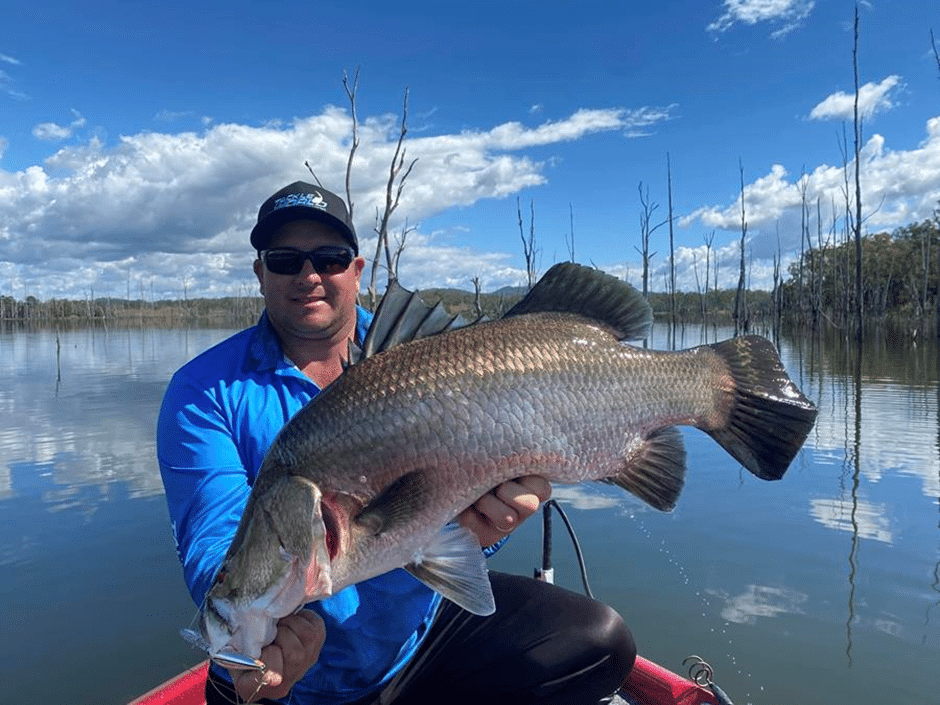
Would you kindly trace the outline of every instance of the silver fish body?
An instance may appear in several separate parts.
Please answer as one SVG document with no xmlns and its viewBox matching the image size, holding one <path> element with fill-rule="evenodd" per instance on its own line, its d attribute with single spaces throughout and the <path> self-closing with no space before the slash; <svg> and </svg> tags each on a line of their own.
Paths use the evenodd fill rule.
<svg viewBox="0 0 940 705">
<path fill-rule="evenodd" d="M 564 484 L 598 479 L 620 485 L 660 510 L 672 509 L 684 483 L 685 453 L 676 425 L 691 425 L 710 434 L 751 472 L 767 480 L 781 477 L 813 425 L 816 410 L 789 379 L 772 344 L 760 337 L 744 337 L 678 352 L 650 351 L 621 343 L 645 335 L 652 317 L 647 304 L 633 288 L 595 270 L 565 263 L 550 270 L 525 299 L 501 319 L 460 328 L 400 344 L 355 364 L 285 425 L 266 457 L 236 536 L 208 598 L 202 628 L 213 648 L 255 657 L 271 635 L 271 618 L 400 566 L 470 611 L 486 615 L 494 610 L 480 548 L 468 531 L 448 523 L 485 493 L 505 481 L 533 473 Z"/>
</svg>

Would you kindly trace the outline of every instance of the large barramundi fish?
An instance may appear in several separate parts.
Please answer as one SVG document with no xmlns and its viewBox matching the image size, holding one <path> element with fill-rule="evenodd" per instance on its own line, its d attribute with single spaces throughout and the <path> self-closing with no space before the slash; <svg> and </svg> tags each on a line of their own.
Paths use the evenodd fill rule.
<svg viewBox="0 0 940 705">
<path fill-rule="evenodd" d="M 673 508 L 684 482 L 685 452 L 677 425 L 689 425 L 707 432 L 736 460 L 761 479 L 774 480 L 783 476 L 813 425 L 817 409 L 789 379 L 772 343 L 760 337 L 742 337 L 677 352 L 651 351 L 622 343 L 647 337 L 652 320 L 650 305 L 633 287 L 599 271 L 569 263 L 553 266 L 526 296 L 501 319 L 454 328 L 439 307 L 431 311 L 403 288 L 388 291 L 363 346 L 363 357 L 286 423 L 265 458 L 233 541 L 203 607 L 201 629 L 211 655 L 255 658 L 274 637 L 276 620 L 345 587 L 400 567 L 470 612 L 487 615 L 495 609 L 482 552 L 474 535 L 451 520 L 485 493 L 507 480 L 534 473 L 563 484 L 595 479 L 619 485 L 661 511 Z"/>
</svg>

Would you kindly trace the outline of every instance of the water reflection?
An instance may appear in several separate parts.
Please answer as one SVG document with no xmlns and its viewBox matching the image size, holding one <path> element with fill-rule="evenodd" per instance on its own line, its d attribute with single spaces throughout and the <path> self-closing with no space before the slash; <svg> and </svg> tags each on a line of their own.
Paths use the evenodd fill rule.
<svg viewBox="0 0 940 705">
<path fill-rule="evenodd" d="M 154 463 L 153 434 L 157 408 L 170 375 L 187 355 L 194 354 L 224 335 L 228 331 L 107 330 L 88 328 L 59 333 L 48 329 L 0 336 L 0 359 L 4 360 L 0 375 L 0 500 L 36 493 L 41 479 L 49 478 L 54 485 L 71 491 L 80 486 L 100 487 L 102 491 L 84 499 L 92 504 L 108 500 L 107 485 L 119 481 L 127 486 L 131 498 L 160 495 L 163 489 Z M 59 492 L 46 493 L 51 508 L 59 504 Z"/>
<path fill-rule="evenodd" d="M 751 584 L 746 586 L 744 592 L 733 596 L 729 596 L 720 591 L 707 591 L 714 596 L 726 602 L 720 613 L 722 618 L 730 622 L 754 625 L 759 618 L 776 617 L 785 614 L 803 614 L 802 606 L 809 598 L 808 594 L 789 589 Z"/>
<path fill-rule="evenodd" d="M 892 544 L 892 535 L 889 525 L 889 518 L 886 505 L 860 501 L 853 503 L 846 502 L 840 499 L 813 499 L 811 503 L 810 515 L 815 519 L 828 528 L 856 534 L 861 538 L 874 540 Z"/>
<path fill-rule="evenodd" d="M 552 497 L 559 502 L 580 510 L 607 510 L 625 505 L 624 498 L 601 493 L 596 486 L 586 485 L 576 485 L 572 486 L 558 486 L 553 489 Z"/>
<path fill-rule="evenodd" d="M 688 483 L 674 514 L 655 513 L 615 488 L 586 485 L 556 488 L 554 496 L 569 507 L 591 570 L 594 591 L 629 616 L 646 654 L 675 667 L 691 651 L 706 651 L 733 695 L 737 656 L 750 655 L 749 672 L 768 692 L 759 702 L 814 702 L 821 691 L 864 702 L 892 702 L 889 673 L 903 673 L 911 702 L 927 702 L 940 675 L 940 417 L 940 359 L 936 342 L 884 330 L 867 339 L 861 360 L 836 331 L 815 337 L 785 336 L 778 344 L 789 373 L 821 409 L 808 444 L 781 483 L 763 483 L 741 469 L 705 434 L 684 431 L 690 459 Z M 78 613 L 96 615 L 119 593 L 127 604 L 107 625 L 70 630 L 70 642 L 62 635 L 63 673 L 43 671 L 39 689 L 7 692 L 12 701 L 31 701 L 52 681 L 68 681 L 74 702 L 88 701 L 62 674 L 89 668 L 84 663 L 110 648 L 120 662 L 129 642 L 169 654 L 161 672 L 122 695 L 138 693 L 196 660 L 175 634 L 193 615 L 172 550 L 152 438 L 157 409 L 168 378 L 182 363 L 232 332 L 227 330 L 79 329 L 0 332 L 0 588 L 12 609 L 0 610 L 0 633 L 18 633 L 46 622 L 58 629 Z M 653 348 L 686 347 L 731 336 L 730 330 L 657 327 L 649 343 Z M 46 657 L 9 643 L 0 656 L 0 678 L 13 683 Z M 521 546 L 536 553 L 538 542 L 520 536 L 497 555 L 504 568 L 527 574 L 537 562 L 537 553 L 511 558 Z M 780 674 L 775 662 L 783 657 L 827 664 L 804 685 Z M 98 550 L 95 565 L 74 568 L 77 544 L 84 558 Z M 577 576 L 559 547 L 559 575 Z M 140 604 L 149 606 L 150 626 L 139 626 Z M 50 603 L 68 605 L 50 614 Z"/>
</svg>

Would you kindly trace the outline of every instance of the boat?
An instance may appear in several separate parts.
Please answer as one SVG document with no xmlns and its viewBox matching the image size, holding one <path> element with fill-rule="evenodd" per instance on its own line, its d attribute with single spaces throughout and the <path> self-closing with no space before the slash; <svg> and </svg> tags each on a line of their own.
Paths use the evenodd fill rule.
<svg viewBox="0 0 940 705">
<path fill-rule="evenodd" d="M 728 701 L 717 695 L 705 681 L 699 681 L 681 676 L 639 655 L 633 669 L 623 685 L 619 694 L 623 701 L 631 705 L 727 705 Z M 209 661 L 206 660 L 191 667 L 129 703 L 129 705 L 205 705 L 204 691 Z M 696 660 L 698 673 L 711 673 L 702 669 L 708 665 Z"/>
<path fill-rule="evenodd" d="M 688 667 L 688 677 L 680 675 L 638 654 L 633 668 L 618 692 L 620 704 L 635 705 L 733 705 L 728 697 L 714 682 L 712 667 L 699 656 L 689 656 L 682 663 Z M 204 660 L 129 703 L 129 705 L 205 705 L 204 689 L 209 662 Z M 556 500 L 550 499 L 543 506 L 543 547 L 541 567 L 535 571 L 535 579 L 553 583 L 554 574 L 551 561 L 552 545 L 552 510 L 556 511 L 567 528 L 579 564 L 585 595 L 592 597 L 580 546 L 570 521 Z"/>
</svg>

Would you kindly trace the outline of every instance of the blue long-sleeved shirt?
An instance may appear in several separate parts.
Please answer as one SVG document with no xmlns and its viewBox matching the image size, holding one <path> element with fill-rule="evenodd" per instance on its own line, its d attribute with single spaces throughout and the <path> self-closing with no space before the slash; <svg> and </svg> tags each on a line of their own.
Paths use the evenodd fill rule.
<svg viewBox="0 0 940 705">
<path fill-rule="evenodd" d="M 284 356 L 266 313 L 255 326 L 228 338 L 187 363 L 170 379 L 157 424 L 157 452 L 177 549 L 187 585 L 196 604 L 201 605 L 229 545 L 266 452 L 283 425 L 321 390 Z M 363 697 L 387 682 L 416 651 L 437 609 L 440 597 L 401 569 L 347 588 L 331 598 L 308 605 L 325 619 L 326 639 L 319 661 L 293 689 L 293 703 L 339 703 Z M 372 316 L 361 308 L 357 312 L 357 339 L 361 341 Z M 214 667 L 226 678 L 224 670 Z"/>
</svg>

